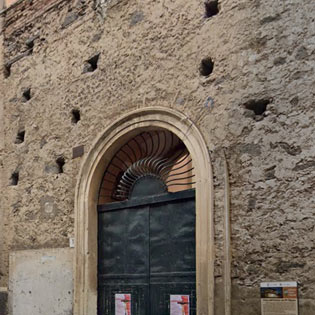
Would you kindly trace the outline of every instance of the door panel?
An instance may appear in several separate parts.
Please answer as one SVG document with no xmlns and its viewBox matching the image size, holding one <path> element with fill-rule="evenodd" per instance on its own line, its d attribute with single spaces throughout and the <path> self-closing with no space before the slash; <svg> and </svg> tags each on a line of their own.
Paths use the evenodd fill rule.
<svg viewBox="0 0 315 315">
<path fill-rule="evenodd" d="M 170 295 L 189 295 L 190 305 L 190 315 L 195 315 L 195 284 L 196 280 L 195 275 L 195 205 L 194 198 L 190 200 L 179 200 L 167 203 L 158 204 L 150 207 L 150 295 L 151 315 L 170 314 Z"/>
<path fill-rule="evenodd" d="M 170 203 L 165 203 L 153 206 L 150 207 L 150 273 L 165 272 L 176 272 L 195 271 L 195 217 L 194 200 L 186 200 L 184 201 L 177 201 Z"/>
<path fill-rule="evenodd" d="M 132 314 L 146 315 L 149 301 L 149 206 L 140 207 L 99 213 L 99 225 L 98 236 L 99 240 L 98 275 L 98 282 L 99 300 L 98 304 L 99 314 L 106 315 L 115 315 L 115 295 L 120 293 L 131 294 L 131 310 Z"/>
<path fill-rule="evenodd" d="M 99 228 L 98 232 L 99 238 L 99 274 L 110 275 L 114 274 L 118 275 L 129 274 L 143 274 L 148 275 L 149 265 L 148 259 L 149 257 L 148 245 L 149 239 L 149 206 L 127 209 L 119 211 L 113 211 L 105 212 L 99 215 Z"/>
<path fill-rule="evenodd" d="M 126 202 L 122 203 L 125 208 L 121 208 L 117 205 L 99 207 L 98 258 L 98 315 L 115 315 L 115 294 L 131 294 L 131 315 L 165 315 L 170 314 L 170 295 L 189 295 L 190 305 L 190 315 L 196 315 L 195 240 L 195 208 L 194 193 L 185 194 L 181 193 L 166 194 L 154 197 L 154 203 L 152 199 L 145 198 L 134 200 L 126 208 Z M 146 204 L 146 199 L 151 201 Z"/>
</svg>

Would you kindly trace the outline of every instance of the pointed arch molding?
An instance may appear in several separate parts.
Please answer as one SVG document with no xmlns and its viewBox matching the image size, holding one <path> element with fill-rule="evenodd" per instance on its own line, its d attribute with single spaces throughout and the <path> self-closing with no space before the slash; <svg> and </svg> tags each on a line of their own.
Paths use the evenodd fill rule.
<svg viewBox="0 0 315 315">
<path fill-rule="evenodd" d="M 156 128 L 163 128 L 172 132 L 182 140 L 191 154 L 196 176 L 196 253 L 197 315 L 213 315 L 214 293 L 214 239 L 213 216 L 213 179 L 210 159 L 206 144 L 201 134 L 192 121 L 183 114 L 168 108 L 155 107 L 137 110 L 125 115 L 108 127 L 94 143 L 84 161 L 80 171 L 76 188 L 75 203 L 75 262 L 74 285 L 74 315 L 97 315 L 97 213 L 98 191 L 105 168 L 117 150 L 123 144 L 142 130 L 148 130 Z"/>
</svg>

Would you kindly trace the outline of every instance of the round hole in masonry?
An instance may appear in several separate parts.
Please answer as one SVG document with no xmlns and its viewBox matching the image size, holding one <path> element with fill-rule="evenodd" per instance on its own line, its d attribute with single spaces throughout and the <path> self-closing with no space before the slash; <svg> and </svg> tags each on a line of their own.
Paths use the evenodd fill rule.
<svg viewBox="0 0 315 315">
<path fill-rule="evenodd" d="M 214 64 L 213 60 L 210 58 L 206 58 L 201 61 L 200 70 L 200 74 L 203 76 L 208 76 L 213 72 Z"/>
<path fill-rule="evenodd" d="M 64 169 L 63 168 L 65 164 L 65 160 L 64 157 L 61 156 L 56 159 L 56 164 L 57 164 L 59 169 L 58 172 L 58 173 L 62 174 L 60 173 L 64 173 Z"/>
<path fill-rule="evenodd" d="M 18 185 L 19 177 L 19 173 L 20 172 L 16 171 L 12 173 L 10 180 L 10 185 L 12 186 L 16 186 Z"/>
<path fill-rule="evenodd" d="M 80 110 L 78 109 L 74 109 L 71 111 L 72 117 L 72 122 L 73 124 L 77 124 L 81 119 Z"/>
<path fill-rule="evenodd" d="M 36 39 L 32 38 L 28 40 L 27 39 L 26 44 L 27 48 L 32 50 L 34 47 L 34 40 Z"/>
<path fill-rule="evenodd" d="M 83 73 L 92 72 L 94 72 L 98 67 L 98 63 L 100 54 L 96 54 L 85 62 L 83 70 Z"/>
<path fill-rule="evenodd" d="M 216 0 L 212 1 L 207 1 L 203 4 L 205 4 L 205 18 L 209 18 L 218 14 L 219 12 L 219 8 L 218 1 Z"/>
<path fill-rule="evenodd" d="M 15 142 L 16 144 L 20 144 L 24 142 L 25 138 L 25 130 L 20 130 L 17 135 Z"/>
<path fill-rule="evenodd" d="M 29 101 L 31 98 L 31 90 L 32 89 L 28 88 L 24 90 L 22 94 L 22 101 L 25 102 Z"/>
<path fill-rule="evenodd" d="M 244 104 L 244 107 L 248 110 L 249 110 L 253 111 L 255 115 L 262 115 L 266 110 L 271 101 L 270 99 L 266 98 L 267 99 L 250 100 Z"/>
<path fill-rule="evenodd" d="M 6 78 L 10 77 L 11 73 L 11 64 L 8 63 L 4 65 L 4 77 Z"/>
</svg>

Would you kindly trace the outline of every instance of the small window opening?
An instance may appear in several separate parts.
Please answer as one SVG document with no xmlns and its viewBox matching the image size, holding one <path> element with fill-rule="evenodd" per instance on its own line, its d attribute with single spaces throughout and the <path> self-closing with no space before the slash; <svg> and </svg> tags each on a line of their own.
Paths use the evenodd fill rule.
<svg viewBox="0 0 315 315">
<path fill-rule="evenodd" d="M 97 69 L 98 65 L 98 62 L 100 54 L 98 54 L 92 57 L 88 60 L 86 61 L 84 66 L 83 73 L 89 72 L 93 72 Z"/>
<path fill-rule="evenodd" d="M 24 142 L 25 138 L 25 130 L 22 130 L 18 132 L 15 142 L 16 144 L 20 144 Z"/>
<path fill-rule="evenodd" d="M 208 76 L 213 72 L 214 64 L 213 60 L 210 58 L 206 58 L 202 60 L 200 67 L 200 74 L 203 76 Z"/>
<path fill-rule="evenodd" d="M 56 160 L 56 162 L 58 166 L 58 173 L 64 173 L 64 169 L 63 168 L 65 164 L 65 160 L 64 157 L 58 157 Z"/>
<path fill-rule="evenodd" d="M 77 124 L 81 119 L 80 114 L 80 110 L 76 109 L 74 109 L 71 111 L 72 117 L 72 122 L 73 124 Z"/>
<path fill-rule="evenodd" d="M 251 100 L 245 103 L 244 106 L 245 108 L 254 112 L 256 116 L 257 115 L 261 115 L 266 111 L 267 107 L 270 103 L 270 99 L 262 99 L 260 100 Z"/>
<path fill-rule="evenodd" d="M 19 177 L 19 172 L 16 171 L 12 173 L 10 180 L 10 185 L 12 186 L 16 186 L 18 185 Z"/>
<path fill-rule="evenodd" d="M 25 90 L 22 94 L 22 101 L 25 102 L 29 101 L 31 98 L 31 89 L 29 88 Z"/>
<path fill-rule="evenodd" d="M 205 18 L 211 18 L 211 17 L 216 15 L 220 12 L 219 11 L 218 1 L 216 0 L 212 1 L 209 1 L 205 2 Z"/>
</svg>

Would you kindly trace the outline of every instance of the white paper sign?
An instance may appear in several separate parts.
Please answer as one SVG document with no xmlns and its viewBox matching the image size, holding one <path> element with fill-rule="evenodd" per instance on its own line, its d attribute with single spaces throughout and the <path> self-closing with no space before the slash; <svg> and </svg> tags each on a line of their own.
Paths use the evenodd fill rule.
<svg viewBox="0 0 315 315">
<path fill-rule="evenodd" d="M 190 302 L 189 301 L 189 295 L 171 295 L 170 298 L 170 315 L 189 315 Z"/>
<path fill-rule="evenodd" d="M 131 294 L 115 294 L 115 315 L 131 315 Z"/>
</svg>

